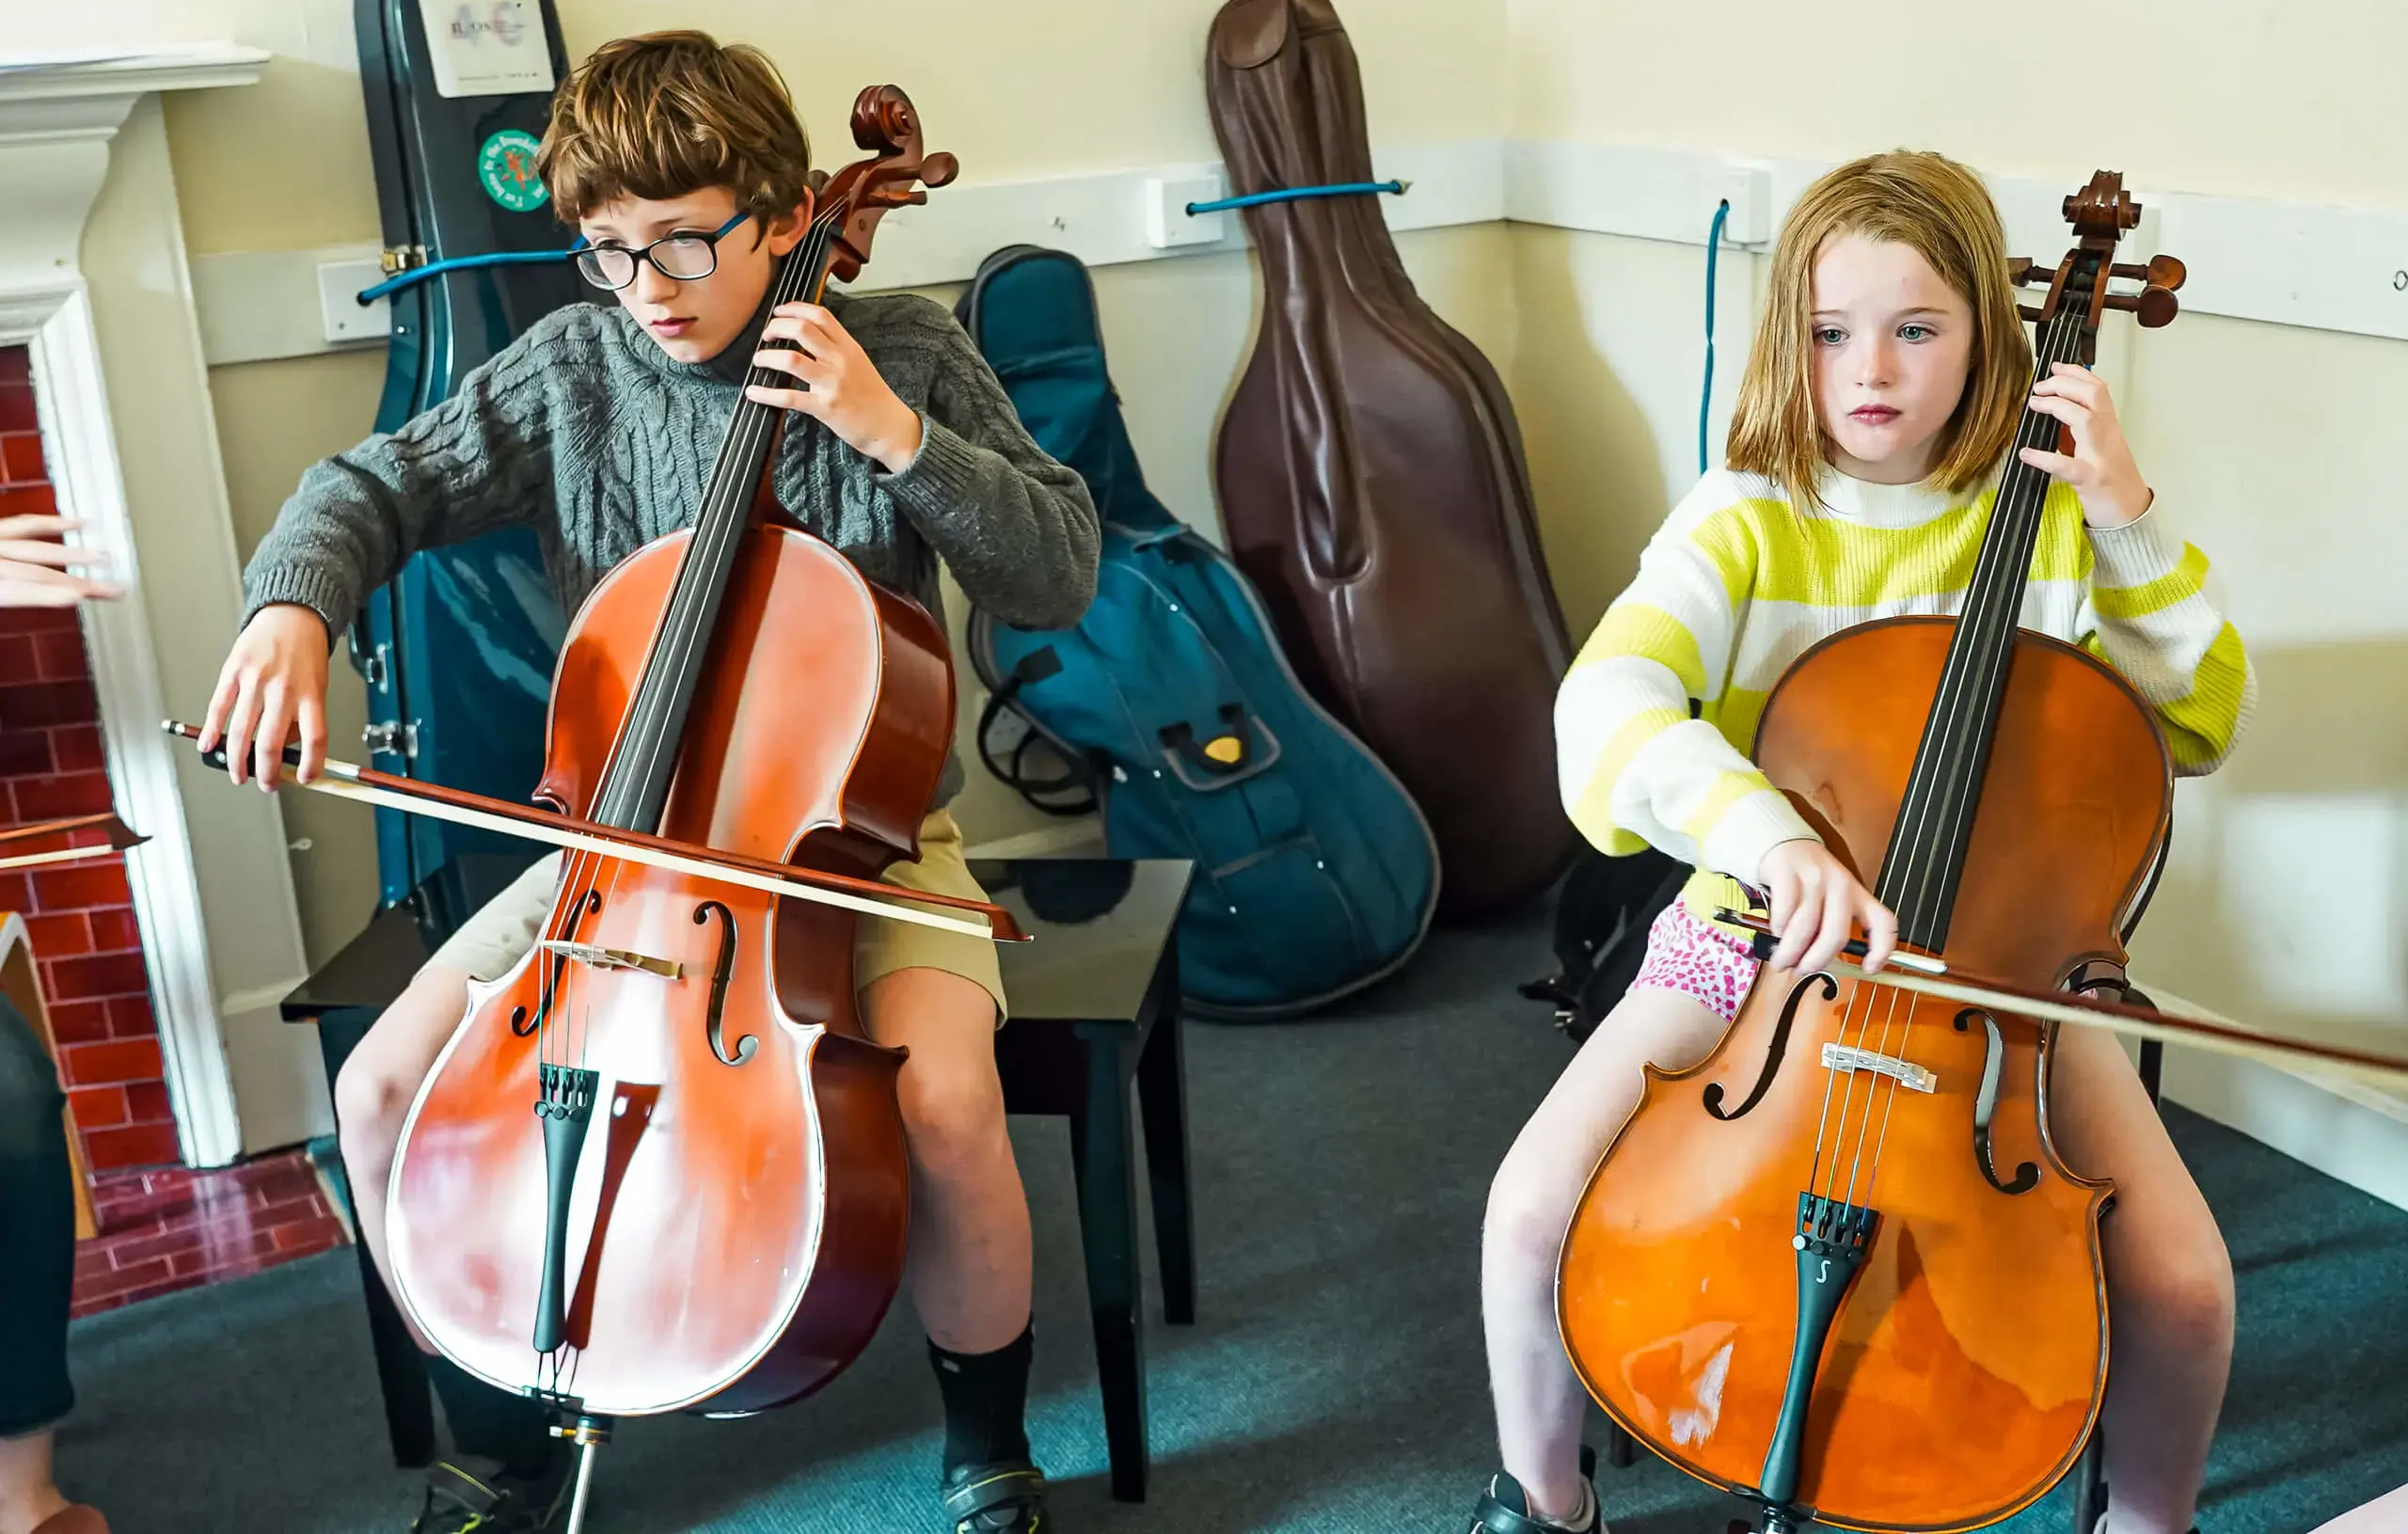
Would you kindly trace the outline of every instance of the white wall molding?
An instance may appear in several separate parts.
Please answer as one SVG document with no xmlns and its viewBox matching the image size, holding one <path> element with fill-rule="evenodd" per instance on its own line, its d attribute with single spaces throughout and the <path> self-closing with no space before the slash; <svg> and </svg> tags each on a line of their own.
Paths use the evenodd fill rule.
<svg viewBox="0 0 2408 1534">
<path fill-rule="evenodd" d="M 1219 164 L 1162 166 L 1087 175 L 1009 182 L 958 183 L 931 194 L 927 205 L 898 211 L 880 225 L 874 260 L 851 291 L 873 292 L 967 281 L 986 255 L 1008 244 L 1032 243 L 1069 250 L 1093 267 L 1165 258 L 1241 252 L 1247 247 L 1236 214 L 1225 215 L 1223 239 L 1160 249 L 1149 244 L 1146 212 L 1150 182 L 1224 181 Z M 206 355 L 211 366 L 380 346 L 381 340 L 336 342 L 325 339 L 315 276 L 318 266 L 375 257 L 379 247 L 354 244 L 303 251 L 241 251 L 196 257 L 191 264 Z M 1502 144 L 1483 140 L 1393 147 L 1375 153 L 1375 175 L 1411 183 L 1407 195 L 1380 198 L 1392 229 L 1403 230 L 1500 221 L 1506 214 Z"/>
<path fill-rule="evenodd" d="M 0 344 L 28 344 L 41 435 L 60 512 L 87 524 L 78 541 L 103 551 L 117 575 L 135 584 L 142 578 L 90 295 L 80 260 L 81 242 L 109 166 L 111 140 L 144 94 L 157 89 L 251 83 L 269 55 L 258 50 L 208 47 L 94 60 L 0 55 Z M 140 600 L 86 605 L 80 615 L 100 704 L 109 774 L 120 817 L 151 839 L 125 859 L 183 1155 L 198 1166 L 228 1162 L 240 1149 L 240 1121 L 214 997 L 210 937 L 170 743 L 160 732 L 164 693 L 149 610 Z"/>
<path fill-rule="evenodd" d="M 0 109 L 34 103 L 71 103 L 119 101 L 118 120 L 139 96 L 163 90 L 246 86 L 257 83 L 271 55 L 265 50 L 216 41 L 118 50 L 12 51 L 0 55 Z"/>
<path fill-rule="evenodd" d="M 1828 163 L 1640 145 L 1518 139 L 1387 146 L 1374 151 L 1376 175 L 1412 182 L 1408 195 L 1380 199 L 1391 228 L 1399 231 L 1506 221 L 1701 245 L 1735 172 L 1757 171 L 1769 198 L 1757 222 L 1767 232 Z M 2127 179 L 2148 214 L 2124 244 L 2126 260 L 2168 250 L 2186 261 L 2192 278 L 2180 294 L 2186 311 L 2408 340 L 2408 210 L 2329 207 L 2150 190 Z M 1244 250 L 1241 220 L 1228 214 L 1223 239 L 1164 249 L 1149 244 L 1146 214 L 1149 182 L 1221 179 L 1222 166 L 1205 162 L 1038 180 L 956 184 L 882 224 L 877 258 L 857 288 L 868 291 L 966 281 L 985 255 L 1010 243 L 1034 242 L 1069 250 L 1093 266 Z M 325 340 L 315 282 L 316 266 L 374 254 L 375 246 L 352 245 L 309 251 L 231 252 L 197 258 L 192 266 L 211 366 L 379 344 Z M 2059 204 L 2095 167 L 2069 167 L 2064 179 L 1989 177 L 2014 252 L 2052 263 L 2071 242 Z"/>
</svg>

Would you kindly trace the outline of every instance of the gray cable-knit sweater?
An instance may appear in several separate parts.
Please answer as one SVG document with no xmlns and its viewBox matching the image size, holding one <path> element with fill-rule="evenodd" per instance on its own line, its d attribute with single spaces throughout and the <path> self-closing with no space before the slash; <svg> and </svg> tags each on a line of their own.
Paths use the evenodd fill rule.
<svg viewBox="0 0 2408 1534">
<path fill-rule="evenodd" d="M 463 381 L 452 398 L 400 428 L 311 467 L 247 565 L 246 620 L 266 604 L 305 604 L 340 636 L 372 589 L 391 579 L 413 552 L 517 525 L 535 529 L 556 596 L 571 614 L 607 573 L 648 542 L 693 524 L 758 326 L 708 363 L 684 364 L 670 358 L 620 306 L 578 304 L 553 312 Z M 1081 618 L 1095 589 L 1099 520 L 1082 480 L 1038 449 L 974 343 L 943 308 L 914 295 L 830 296 L 829 306 L 898 396 L 921 415 L 925 440 L 906 472 L 891 476 L 808 417 L 789 416 L 773 481 L 781 504 L 874 580 L 913 596 L 943 623 L 937 562 L 942 559 L 971 603 L 1018 627 L 1068 628 Z M 962 783 L 958 753 L 946 763 L 937 803 L 950 802 Z"/>
</svg>

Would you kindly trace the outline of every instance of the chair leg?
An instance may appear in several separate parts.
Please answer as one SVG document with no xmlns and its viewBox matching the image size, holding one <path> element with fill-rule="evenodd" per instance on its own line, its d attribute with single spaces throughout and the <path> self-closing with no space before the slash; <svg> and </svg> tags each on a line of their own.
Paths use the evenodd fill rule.
<svg viewBox="0 0 2408 1534">
<path fill-rule="evenodd" d="M 2103 1455 L 2103 1429 L 2095 1429 L 2076 1470 L 2073 1505 L 2072 1534 L 2093 1534 L 2106 1510 L 2107 1496 Z"/>
<path fill-rule="evenodd" d="M 1637 1462 L 1637 1445 L 1635 1439 L 1618 1424 L 1608 1423 L 1607 1429 L 1607 1440 L 1606 1458 L 1608 1463 L 1618 1468 L 1627 1468 Z"/>
</svg>

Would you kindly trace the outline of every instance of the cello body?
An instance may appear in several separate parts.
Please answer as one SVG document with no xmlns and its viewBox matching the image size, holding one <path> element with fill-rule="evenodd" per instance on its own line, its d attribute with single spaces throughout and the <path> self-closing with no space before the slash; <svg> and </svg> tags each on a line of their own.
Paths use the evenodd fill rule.
<svg viewBox="0 0 2408 1534">
<path fill-rule="evenodd" d="M 2055 1024 L 1862 976 L 1766 971 L 1707 1058 L 1679 1072 L 1646 1067 L 1641 1096 L 1584 1187 L 1559 1260 L 1557 1303 L 1565 1349 L 1588 1390 L 1626 1431 L 1681 1469 L 1759 1506 L 1766 1534 L 1819 1523 L 1865 1530 L 1961 1530 L 1991 1526 L 2041 1496 L 2079 1461 L 2105 1397 L 2110 1338 L 2099 1221 L 2114 1189 L 2066 1167 L 2050 1137 Z M 1843 630 L 1803 651 L 1768 695 L 1751 754 L 1831 851 L 1897 920 L 1897 950 L 2040 997 L 2124 961 L 2123 932 L 2170 837 L 2174 763 L 2155 714 L 2132 686 L 2083 649 L 2019 626 L 2049 501 L 2049 478 L 2018 451 L 2061 443 L 2057 420 L 2025 404 L 1954 615 L 1897 617 Z M 2141 214 L 2112 172 L 2065 201 L 2082 242 L 2054 271 L 2009 262 L 2010 280 L 2049 281 L 2034 352 L 2035 377 L 2089 356 L 2102 310 L 2127 308 L 2151 326 L 2172 319 L 2180 263 L 2113 264 L 2116 240 Z M 2111 276 L 2147 281 L 2141 295 L 2111 293 Z"/>
<path fill-rule="evenodd" d="M 1442 860 L 1441 910 L 1456 917 L 1501 908 L 1538 893 L 1565 868 L 1576 844 L 1555 782 L 1552 702 L 1570 657 L 1563 624 L 1537 536 L 1528 471 L 1512 403 L 1488 359 L 1421 301 L 1402 267 L 1375 197 L 1353 196 L 1259 205 L 1243 212 L 1261 263 L 1265 293 L 1259 334 L 1217 436 L 1215 481 L 1231 555 L 1260 593 L 1306 687 L 1400 777 L 1432 824 Z M 1208 99 L 1234 192 L 1371 181 L 1361 89 L 1351 45 L 1329 0 L 1230 0 L 1214 19 L 1208 54 Z"/>
<path fill-rule="evenodd" d="M 1827 1045 L 1861 1044 L 1869 1013 L 1876 1039 L 1934 1073 L 1935 1089 L 1879 1103 L 1859 1083 L 1846 1137 L 1886 1138 L 1875 1180 L 1854 1193 L 1881 1210 L 1881 1225 L 1821 1356 L 1796 1502 L 1826 1522 L 1855 1528 L 1968 1529 L 1996 1521 L 2045 1494 L 2078 1457 L 2095 1419 L 2109 1352 L 2097 1222 L 2112 1190 L 2064 1168 L 2048 1138 L 2047 1101 L 2054 1026 L 1852 982 L 1766 971 L 1715 1052 L 1677 1075 L 1650 1069 L 1644 1097 L 1586 1188 L 1562 1254 L 1559 1320 L 1584 1383 L 1615 1419 L 1697 1477 L 1743 1494 L 1758 1486 L 1791 1369 L 1800 1285 L 1790 1254 L 1831 1076 L 1813 1067 Z M 1951 964 L 2051 988 L 2085 958 L 2122 958 L 2117 921 L 2147 876 L 2171 804 L 2171 764 L 2145 706 L 2124 680 L 2071 645 L 2020 633 L 1956 920 Z M 1952 632 L 1950 619 L 1899 619 L 1842 633 L 1801 656 L 1766 704 L 1757 761 L 1869 886 L 1878 878 Z M 1985 1178 L 1972 1130 L 1985 1080 L 1995 1081 L 1988 1161 L 2010 1187 L 2028 1165 L 2034 1185 L 2008 1194 Z"/>
<path fill-rule="evenodd" d="M 565 929 L 574 941 L 676 961 L 679 976 L 554 963 L 539 946 L 508 976 L 472 991 L 471 1010 L 413 1104 L 392 1176 L 388 1235 L 400 1302 L 422 1334 L 468 1371 L 512 1390 L 536 1384 L 529 1332 L 545 1283 L 546 1146 L 530 1120 L 545 1051 L 513 1026 L 539 1013 L 549 983 L 563 1043 L 601 1077 L 565 1228 L 593 1234 L 566 1251 L 568 1335 L 577 1395 L 591 1414 L 641 1415 L 706 1404 L 713 1413 L 754 1411 L 805 1395 L 850 1361 L 876 1328 L 900 1280 L 909 1181 L 894 1082 L 902 1057 L 866 1042 L 854 1008 L 852 913 L 625 862 L 584 876 L 599 905 Z M 829 545 L 789 529 L 755 528 L 738 561 L 689 735 L 729 747 L 682 753 L 660 833 L 698 845 L 871 878 L 912 842 L 943 762 L 953 704 L 948 649 L 933 619 L 906 599 L 870 585 Z M 582 607 L 562 648 L 539 798 L 589 815 L 681 558 L 692 533 L 660 539 L 615 569 Z M 811 699 L 813 728 L 794 729 L 791 709 Z M 752 985 L 726 985 L 725 970 L 738 957 Z"/>
<path fill-rule="evenodd" d="M 423 1338 L 473 1375 L 575 1415 L 589 1448 L 599 1420 L 686 1409 L 737 1415 L 797 1400 L 846 1368 L 874 1332 L 902 1278 L 909 1210 L 909 1165 L 895 1085 L 904 1055 L 867 1040 L 855 1006 L 855 908 L 729 882 L 705 866 L 626 859 L 606 840 L 562 855 L 550 913 L 515 971 L 471 991 L 470 1008 L 412 1101 L 395 1153 L 387 1208 L 388 1264 L 398 1302 Z M 772 489 L 783 415 L 739 395 L 689 529 L 648 543 L 595 586 L 569 627 L 554 672 L 538 799 L 582 822 L 682 847 L 868 882 L 897 858 L 912 858 L 950 744 L 956 697 L 944 629 L 912 600 L 871 583 L 833 546 L 793 527 Z M 891 85 L 856 98 L 853 136 L 873 156 L 813 184 L 801 238 L 778 260 L 768 304 L 820 299 L 829 277 L 859 272 L 879 218 L 958 172 L 951 155 L 924 154 L 911 103 Z M 753 365 L 748 384 L 783 377 Z"/>
</svg>

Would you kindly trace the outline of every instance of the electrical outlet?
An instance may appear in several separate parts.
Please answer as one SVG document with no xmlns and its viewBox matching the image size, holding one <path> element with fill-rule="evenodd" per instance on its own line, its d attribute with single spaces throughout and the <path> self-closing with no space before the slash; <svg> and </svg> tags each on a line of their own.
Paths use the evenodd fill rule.
<svg viewBox="0 0 2408 1534">
<path fill-rule="evenodd" d="M 1219 212 L 1190 215 L 1185 210 L 1190 203 L 1215 201 L 1224 196 L 1222 178 L 1216 175 L 1179 180 L 1149 178 L 1145 184 L 1148 244 L 1158 249 L 1216 243 L 1225 237 L 1226 213 Z"/>
<path fill-rule="evenodd" d="M 386 339 L 390 331 L 390 303 L 383 298 L 364 307 L 356 302 L 357 293 L 384 280 L 387 276 L 377 260 L 368 260 L 321 263 L 316 268 L 324 337 L 328 342 L 348 342 Z"/>
<path fill-rule="evenodd" d="M 1738 164 L 1726 164 L 1711 185 L 1713 201 L 1727 201 L 1731 207 L 1722 229 L 1725 243 L 1741 245 L 1761 245 L 1770 242 L 1771 189 L 1769 169 Z"/>
</svg>

